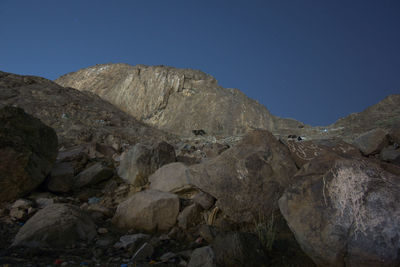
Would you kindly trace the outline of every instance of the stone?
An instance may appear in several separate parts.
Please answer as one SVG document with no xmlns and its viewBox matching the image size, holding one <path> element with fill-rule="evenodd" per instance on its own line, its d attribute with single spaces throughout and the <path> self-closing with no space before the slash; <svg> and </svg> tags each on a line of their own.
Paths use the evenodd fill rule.
<svg viewBox="0 0 400 267">
<path fill-rule="evenodd" d="M 74 182 L 74 188 L 82 188 L 80 187 L 95 185 L 105 180 L 109 179 L 114 175 L 114 171 L 113 169 L 108 167 L 105 163 L 101 162 L 96 162 L 96 163 L 87 168 L 76 176 Z"/>
<path fill-rule="evenodd" d="M 54 130 L 44 124 L 38 119 L 24 112 L 23 109 L 8 106 L 0 109 L 0 202 L 9 201 L 25 195 L 32 191 L 42 183 L 54 164 L 57 154 L 57 144 L 58 146 L 57 136 Z"/>
<path fill-rule="evenodd" d="M 63 248 L 67 246 L 73 245 L 81 241 L 90 241 L 97 235 L 96 230 L 96 226 L 90 218 L 77 207 L 69 204 L 54 204 L 46 207 L 39 211 L 24 224 L 18 232 L 12 245 L 13 246 L 42 247 Z"/>
<path fill-rule="evenodd" d="M 294 178 L 296 182 L 287 189 L 279 201 L 279 207 L 290 228 L 304 252 L 319 266 L 395 266 L 400 260 L 398 252 L 400 245 L 400 225 L 396 222 L 400 221 L 400 209 L 398 204 L 400 200 L 400 178 L 380 168 L 378 164 L 366 159 L 355 159 L 333 158 L 328 156 L 315 159 L 303 166 Z"/>
<path fill-rule="evenodd" d="M 217 157 L 200 164 L 190 166 L 190 171 L 192 179 L 191 183 L 195 185 L 201 190 L 211 195 L 217 199 L 216 205 L 229 219 L 235 223 L 253 223 L 256 216 L 261 213 L 267 215 L 276 209 L 278 200 L 286 188 L 292 181 L 292 177 L 297 170 L 296 166 L 290 156 L 289 150 L 274 137 L 271 133 L 261 130 L 256 130 L 246 135 L 237 145 L 227 150 Z"/>
<path fill-rule="evenodd" d="M 207 242 L 211 244 L 214 240 L 217 235 L 217 229 L 212 226 L 204 224 L 201 224 L 199 228 L 199 235 Z"/>
<path fill-rule="evenodd" d="M 148 177 L 158 169 L 162 166 L 175 161 L 176 159 L 174 147 L 165 142 L 161 142 L 153 146 L 150 146 L 142 144 L 137 144 L 132 148 L 121 155 L 121 159 L 120 164 L 118 168 L 118 175 L 125 180 L 135 186 L 141 186 L 145 185 L 148 181 Z"/>
<path fill-rule="evenodd" d="M 161 231 L 167 231 L 175 225 L 179 210 L 179 198 L 175 195 L 170 193 L 153 190 L 147 190 L 136 193 L 118 205 L 117 209 L 112 221 L 116 225 L 121 228 L 131 228 L 139 230 L 143 230 L 148 232 Z"/>
<path fill-rule="evenodd" d="M 204 210 L 208 210 L 213 206 L 215 202 L 215 198 L 208 194 L 204 192 L 200 192 L 194 196 L 192 200 L 196 203 L 200 205 Z"/>
<path fill-rule="evenodd" d="M 391 146 L 383 148 L 380 154 L 380 159 L 394 164 L 400 165 L 400 150 L 398 147 L 397 150 L 394 146 Z"/>
<path fill-rule="evenodd" d="M 97 232 L 100 234 L 104 234 L 108 233 L 108 229 L 103 227 L 99 228 L 98 227 Z"/>
<path fill-rule="evenodd" d="M 206 246 L 204 247 L 198 248 L 193 251 L 191 255 L 188 267 L 216 267 L 216 260 L 215 255 L 211 247 L 210 246 Z"/>
<path fill-rule="evenodd" d="M 354 145 L 359 148 L 362 153 L 367 156 L 373 154 L 378 154 L 389 142 L 388 134 L 385 130 L 378 128 L 379 129 L 374 129 L 365 133 L 361 134 L 354 142 Z"/>
<path fill-rule="evenodd" d="M 182 163 L 178 162 L 174 162 L 163 166 L 157 170 L 149 177 L 150 186 L 149 187 L 150 189 L 174 193 L 180 195 L 184 194 L 188 192 L 192 192 L 196 190 L 196 187 L 190 183 L 191 179 L 189 169 L 187 166 Z"/>
<path fill-rule="evenodd" d="M 131 260 L 134 262 L 138 262 L 149 261 L 154 252 L 154 247 L 150 244 L 146 242 L 138 249 L 132 257 Z"/>
<path fill-rule="evenodd" d="M 65 193 L 69 192 L 72 188 L 74 173 L 74 169 L 71 163 L 69 162 L 59 162 L 54 165 L 51 171 L 50 176 L 46 182 L 46 188 L 50 191 L 56 193 Z"/>
<path fill-rule="evenodd" d="M 185 230 L 186 230 L 195 226 L 199 225 L 203 220 L 202 214 L 201 212 L 202 210 L 200 206 L 196 203 L 193 204 L 188 206 L 184 208 L 182 212 L 178 215 L 178 226 Z"/>
<path fill-rule="evenodd" d="M 226 233 L 221 233 L 215 238 L 214 242 L 211 246 L 215 254 L 217 266 L 244 266 L 269 266 L 269 259 L 264 250 L 261 243 L 256 235 L 250 233 L 234 232 L 228 232 Z"/>
<path fill-rule="evenodd" d="M 40 197 L 35 200 L 35 201 L 38 207 L 39 208 L 43 208 L 50 205 L 54 204 L 54 200 L 50 198 L 49 198 Z"/>
<path fill-rule="evenodd" d="M 139 233 L 140 234 L 127 235 L 121 236 L 119 242 L 115 243 L 114 246 L 116 248 L 122 248 L 135 247 L 135 248 L 139 246 L 139 244 L 143 243 L 144 241 L 148 241 L 151 237 L 150 235 Z"/>
</svg>

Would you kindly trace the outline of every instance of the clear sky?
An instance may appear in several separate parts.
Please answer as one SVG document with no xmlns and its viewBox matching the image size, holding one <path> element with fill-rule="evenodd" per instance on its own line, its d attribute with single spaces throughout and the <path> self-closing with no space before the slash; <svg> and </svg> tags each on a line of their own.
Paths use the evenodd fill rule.
<svg viewBox="0 0 400 267">
<path fill-rule="evenodd" d="M 121 62 L 130 64 L 167 65 L 182 68 L 199 69 L 214 76 L 223 87 L 240 89 L 247 95 L 263 104 L 275 115 L 294 118 L 312 125 L 327 125 L 353 112 L 358 112 L 383 99 L 386 95 L 400 93 L 400 0 L 394 0 L 226 0 L 133 0 L 129 1 L 73 0 L 0 0 L 0 70 L 20 74 L 36 75 L 54 79 L 66 73 L 96 64 Z"/>
</svg>

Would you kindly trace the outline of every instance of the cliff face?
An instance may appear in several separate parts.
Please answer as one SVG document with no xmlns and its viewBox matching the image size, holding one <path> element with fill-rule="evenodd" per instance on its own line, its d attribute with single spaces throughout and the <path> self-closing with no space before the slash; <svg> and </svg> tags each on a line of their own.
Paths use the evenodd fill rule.
<svg viewBox="0 0 400 267">
<path fill-rule="evenodd" d="M 125 64 L 107 64 L 98 65 L 67 74 L 57 79 L 56 83 L 68 87 L 72 87 L 82 91 L 91 91 L 138 119 L 146 123 L 179 135 L 190 135 L 192 130 L 203 129 L 207 134 L 218 135 L 231 135 L 242 134 L 253 128 L 273 129 L 273 117 L 265 107 L 256 101 L 249 98 L 237 89 L 226 89 L 218 85 L 217 81 L 211 76 L 197 70 L 183 69 L 161 66 L 145 66 L 141 65 L 133 66 Z"/>
<path fill-rule="evenodd" d="M 27 113 L 40 119 L 46 124 L 56 130 L 61 145 L 69 146 L 83 142 L 96 141 L 101 141 L 109 136 L 113 136 L 123 140 L 128 143 L 134 143 L 140 140 L 152 140 L 169 139 L 168 135 L 158 130 L 148 126 L 130 116 L 96 95 L 89 92 L 81 92 L 75 89 L 62 87 L 51 81 L 44 78 L 31 76 L 23 76 L 0 71 L 0 108 L 7 106 L 14 106 L 23 108 Z"/>
</svg>

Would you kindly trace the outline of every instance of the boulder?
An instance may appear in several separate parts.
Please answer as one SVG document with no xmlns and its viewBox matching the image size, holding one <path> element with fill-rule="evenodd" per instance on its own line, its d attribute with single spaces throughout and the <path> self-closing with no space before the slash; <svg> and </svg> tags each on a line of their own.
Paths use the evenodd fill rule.
<svg viewBox="0 0 400 267">
<path fill-rule="evenodd" d="M 271 133 L 261 130 L 255 130 L 244 137 L 242 141 L 235 146 L 227 150 L 217 157 L 206 162 L 191 166 L 190 171 L 192 179 L 191 183 L 195 185 L 203 191 L 210 194 L 217 199 L 216 206 L 235 223 L 243 223 L 241 222 L 253 223 L 256 215 L 261 214 L 259 213 L 268 215 L 277 208 L 277 202 L 286 187 L 291 183 L 291 179 L 293 175 L 297 170 L 296 166 L 290 156 L 289 150 L 274 137 Z"/>
<path fill-rule="evenodd" d="M 190 257 L 190 260 L 188 264 L 188 267 L 217 267 L 216 262 L 215 255 L 211 247 L 210 246 L 206 246 L 204 247 L 198 248 L 194 250 L 193 251 Z"/>
<path fill-rule="evenodd" d="M 175 225 L 179 210 L 179 198 L 175 195 L 170 193 L 153 190 L 144 190 L 133 195 L 118 205 L 117 210 L 112 220 L 114 224 L 121 228 L 132 228 L 149 232 L 160 231 L 167 231 Z"/>
<path fill-rule="evenodd" d="M 253 234 L 249 233 L 235 232 L 229 232 L 227 233 L 220 233 L 215 239 L 212 245 L 212 248 L 215 254 L 217 266 L 235 267 L 244 266 L 269 266 L 269 260 L 257 236 Z"/>
<path fill-rule="evenodd" d="M 71 163 L 69 162 L 59 162 L 54 165 L 52 169 L 49 177 L 47 181 L 46 182 L 46 188 L 50 191 L 56 193 L 65 193 L 69 192 L 72 188 L 74 173 L 74 169 Z"/>
<path fill-rule="evenodd" d="M 382 129 L 378 128 L 369 131 L 360 135 L 357 139 L 354 140 L 354 145 L 359 148 L 362 153 L 367 156 L 372 154 L 376 154 L 380 152 L 382 148 L 384 148 L 389 143 L 388 132 Z"/>
<path fill-rule="evenodd" d="M 339 155 L 345 157 L 352 157 L 361 156 L 358 148 L 339 139 L 318 139 L 316 140 L 302 141 L 300 142 L 291 140 L 287 140 L 286 143 L 290 151 L 292 157 L 296 163 L 297 166 L 300 167 L 314 158 L 322 156 L 328 154 L 332 154 Z"/>
<path fill-rule="evenodd" d="M 215 198 L 208 194 L 203 192 L 200 192 L 194 196 L 192 201 L 200 205 L 204 210 L 208 210 L 213 206 L 215 202 Z"/>
<path fill-rule="evenodd" d="M 135 186 L 141 186 L 145 185 L 148 181 L 148 177 L 153 173 L 159 168 L 164 165 L 175 161 L 176 160 L 174 147 L 165 142 L 161 142 L 153 146 L 150 146 L 139 143 L 129 150 L 122 154 L 120 164 L 118 168 L 118 175 L 122 178 L 130 183 Z"/>
<path fill-rule="evenodd" d="M 188 206 L 184 208 L 182 212 L 179 214 L 178 219 L 178 226 L 185 230 L 194 226 L 198 225 L 204 220 L 201 213 L 202 209 L 198 204 L 194 203 L 194 204 Z"/>
<path fill-rule="evenodd" d="M 335 158 L 327 156 L 314 159 L 304 166 L 294 177 L 295 183 L 289 187 L 279 201 L 280 210 L 301 247 L 318 266 L 395 266 L 400 260 L 399 250 L 400 246 L 400 225 L 396 222 L 400 221 L 400 208 L 398 204 L 400 200 L 400 178 L 382 169 L 371 160 Z"/>
<path fill-rule="evenodd" d="M 74 180 L 74 184 L 73 184 L 75 188 L 81 188 L 81 187 L 94 185 L 105 180 L 109 179 L 113 176 L 114 172 L 113 168 L 108 167 L 104 162 L 97 162 L 86 169 L 77 175 Z"/>
<path fill-rule="evenodd" d="M 394 164 L 400 165 L 400 148 L 397 148 L 397 150 L 394 146 L 391 146 L 383 148 L 380 154 L 380 159 Z"/>
<path fill-rule="evenodd" d="M 77 207 L 69 204 L 52 204 L 39 211 L 24 224 L 18 232 L 12 245 L 13 246 L 42 247 L 63 248 L 67 246 L 74 245 L 78 242 L 86 242 L 92 240 L 96 235 L 96 226 L 90 218 Z"/>
<path fill-rule="evenodd" d="M 29 193 L 42 183 L 54 164 L 57 154 L 57 136 L 54 130 L 44 124 L 39 120 L 25 113 L 23 109 L 8 106 L 0 110 L 0 202 L 12 200 Z"/>
<path fill-rule="evenodd" d="M 150 187 L 148 188 L 161 191 L 174 193 L 179 195 L 196 190 L 195 186 L 191 182 L 191 175 L 187 166 L 180 162 L 175 162 L 163 166 L 153 173 L 149 178 Z"/>
</svg>

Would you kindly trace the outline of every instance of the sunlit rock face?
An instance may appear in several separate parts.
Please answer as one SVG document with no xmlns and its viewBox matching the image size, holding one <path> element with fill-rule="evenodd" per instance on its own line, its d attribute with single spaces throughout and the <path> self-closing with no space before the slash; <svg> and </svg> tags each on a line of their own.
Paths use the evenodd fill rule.
<svg viewBox="0 0 400 267">
<path fill-rule="evenodd" d="M 197 70 L 184 69 L 162 66 L 145 66 L 141 65 L 133 66 L 125 64 L 107 64 L 98 65 L 67 74 L 56 80 L 57 84 L 75 88 L 82 91 L 90 91 L 115 105 L 136 118 L 144 122 L 180 135 L 191 135 L 193 130 L 203 129 L 207 134 L 220 135 L 232 135 L 244 133 L 253 128 L 272 129 L 273 125 L 272 116 L 267 109 L 256 101 L 249 98 L 237 89 L 226 89 L 218 85 L 217 80 L 211 76 Z"/>
</svg>

